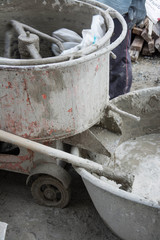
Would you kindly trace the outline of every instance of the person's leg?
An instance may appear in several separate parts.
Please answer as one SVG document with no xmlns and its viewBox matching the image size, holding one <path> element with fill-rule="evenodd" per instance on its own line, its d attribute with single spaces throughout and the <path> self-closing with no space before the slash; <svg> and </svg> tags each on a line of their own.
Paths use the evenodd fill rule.
<svg viewBox="0 0 160 240">
<path fill-rule="evenodd" d="M 113 50 L 117 57 L 118 58 L 114 59 L 111 58 L 110 63 L 110 84 L 109 91 L 110 99 L 114 98 L 118 96 L 126 93 L 130 91 L 131 86 L 132 82 L 132 72 L 131 59 L 129 54 L 129 50 L 131 39 L 131 32 L 128 28 L 127 34 L 125 38 L 121 44 Z M 115 25 L 115 29 L 114 34 L 111 39 L 111 43 L 112 42 L 117 39 L 120 34 L 122 30 L 121 24 L 120 24 L 118 20 L 114 20 Z M 124 17 L 126 21 L 127 22 L 128 22 L 128 18 L 126 14 Z"/>
</svg>

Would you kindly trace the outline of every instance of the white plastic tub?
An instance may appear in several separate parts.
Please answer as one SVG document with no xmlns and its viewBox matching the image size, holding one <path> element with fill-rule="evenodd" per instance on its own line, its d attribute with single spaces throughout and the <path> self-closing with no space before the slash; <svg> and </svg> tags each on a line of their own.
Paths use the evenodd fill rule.
<svg viewBox="0 0 160 240">
<path fill-rule="evenodd" d="M 106 183 L 94 176 L 84 169 L 80 168 L 76 170 L 81 176 L 96 208 L 101 217 L 109 228 L 119 237 L 124 240 L 160 240 L 160 205 L 152 203 L 150 201 L 133 194 L 114 187 L 108 183 Z M 160 133 L 160 86 L 155 88 L 145 89 L 130 93 L 112 100 L 114 104 L 123 110 L 137 115 L 141 117 L 141 121 L 138 123 L 132 120 L 124 118 L 121 130 L 122 131 L 121 142 L 131 138 L 151 133 Z"/>
</svg>

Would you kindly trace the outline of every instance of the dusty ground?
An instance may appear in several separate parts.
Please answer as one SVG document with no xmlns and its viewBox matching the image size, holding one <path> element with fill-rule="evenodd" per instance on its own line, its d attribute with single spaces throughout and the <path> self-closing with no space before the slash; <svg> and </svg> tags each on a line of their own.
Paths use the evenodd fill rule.
<svg viewBox="0 0 160 240">
<path fill-rule="evenodd" d="M 149 87 L 153 87 L 160 86 L 160 56 L 156 56 L 153 58 L 148 58 L 140 57 L 137 62 L 132 64 L 133 74 L 133 81 L 131 91 Z"/>
<path fill-rule="evenodd" d="M 72 169 L 71 173 L 73 181 L 72 182 L 72 198 L 68 207 L 64 209 L 56 209 L 37 205 L 33 200 L 29 189 L 25 184 L 26 176 L 18 174 L 2 171 L 0 173 L 0 221 L 8 222 L 8 226 L 6 240 L 56 240 L 119 240 L 105 225 L 99 216 L 93 205 L 80 177 Z M 160 58 L 156 58 L 152 59 L 145 59 L 141 58 L 138 62 L 133 64 L 133 81 L 132 90 L 160 85 Z M 30 238 L 25 237 L 26 233 L 30 234 Z"/>
</svg>

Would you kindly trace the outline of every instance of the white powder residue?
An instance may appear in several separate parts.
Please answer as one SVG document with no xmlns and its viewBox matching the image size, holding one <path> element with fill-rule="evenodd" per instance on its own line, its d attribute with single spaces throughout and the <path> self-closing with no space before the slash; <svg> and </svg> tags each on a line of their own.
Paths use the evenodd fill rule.
<svg viewBox="0 0 160 240">
<path fill-rule="evenodd" d="M 122 171 L 127 173 L 131 173 L 135 175 L 135 179 L 132 188 L 132 193 L 136 194 L 141 197 L 149 200 L 152 202 L 160 204 L 160 134 L 151 134 L 142 136 L 132 140 L 129 140 L 121 144 L 117 149 L 115 155 L 115 167 L 120 169 Z"/>
<path fill-rule="evenodd" d="M 100 180 L 102 180 L 102 181 L 107 183 L 118 189 L 121 187 L 121 184 L 117 184 L 115 181 L 107 179 L 106 177 L 102 176 L 100 176 Z"/>
</svg>

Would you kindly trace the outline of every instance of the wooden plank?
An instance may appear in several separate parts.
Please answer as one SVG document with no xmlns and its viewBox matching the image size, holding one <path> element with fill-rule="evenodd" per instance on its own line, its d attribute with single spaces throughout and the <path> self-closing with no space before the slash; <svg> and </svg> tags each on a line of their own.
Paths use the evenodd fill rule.
<svg viewBox="0 0 160 240">
<path fill-rule="evenodd" d="M 155 42 L 153 38 L 152 40 L 148 42 L 148 48 L 150 53 L 154 53 L 155 51 Z"/>
<path fill-rule="evenodd" d="M 146 43 L 143 48 L 142 51 L 142 55 L 147 56 L 152 56 L 152 53 L 149 52 L 148 44 Z"/>
<path fill-rule="evenodd" d="M 132 31 L 132 33 L 140 36 L 142 34 L 143 30 L 142 29 L 138 27 L 134 27 Z"/>
<path fill-rule="evenodd" d="M 139 23 L 138 26 L 139 28 L 143 29 L 145 27 L 146 23 L 146 19 L 142 20 L 144 21 L 141 21 L 140 25 Z"/>
<path fill-rule="evenodd" d="M 148 28 L 148 35 L 151 39 L 152 37 L 153 22 L 150 20 L 149 21 Z"/>
<path fill-rule="evenodd" d="M 148 31 L 147 28 L 145 28 L 142 33 L 141 35 L 143 39 L 147 42 L 151 41 L 151 36 L 148 35 Z"/>
<path fill-rule="evenodd" d="M 149 22 L 149 18 L 147 16 L 144 21 L 144 29 L 146 27 L 148 29 Z"/>
<path fill-rule="evenodd" d="M 141 51 L 143 46 L 144 40 L 141 36 L 135 36 L 135 37 L 130 47 L 130 50 L 135 50 L 140 52 Z"/>
</svg>

